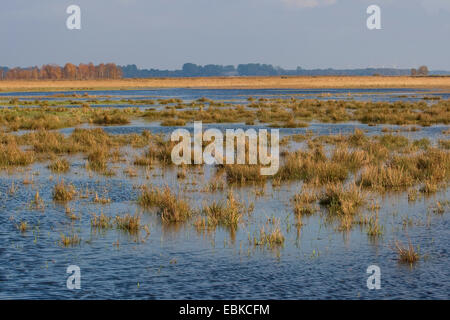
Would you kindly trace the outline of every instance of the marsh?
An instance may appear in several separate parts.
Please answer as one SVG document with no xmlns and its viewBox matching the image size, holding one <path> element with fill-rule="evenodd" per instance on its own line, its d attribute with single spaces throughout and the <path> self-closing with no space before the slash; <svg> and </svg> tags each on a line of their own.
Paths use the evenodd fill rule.
<svg viewBox="0 0 450 320">
<path fill-rule="evenodd" d="M 406 89 L 277 90 L 269 89 L 161 89 L 157 90 L 84 91 L 44 92 L 1 93 L 0 174 L 0 298 L 69 298 L 206 299 L 336 299 L 449 298 L 449 196 L 450 158 L 448 149 L 449 119 L 449 92 Z M 273 176 L 262 176 L 257 165 L 174 165 L 171 160 L 170 134 L 180 127 L 193 134 L 193 121 L 202 119 L 204 131 L 214 127 L 225 133 L 227 129 L 270 129 L 272 124 L 284 124 L 293 120 L 308 126 L 280 127 L 280 170 Z M 378 264 L 382 274 L 381 290 L 368 291 L 366 268 Z M 68 290 L 66 268 L 70 265 L 81 267 L 82 290 Z M 160 125 L 166 119 L 185 120 L 174 125 Z"/>
</svg>

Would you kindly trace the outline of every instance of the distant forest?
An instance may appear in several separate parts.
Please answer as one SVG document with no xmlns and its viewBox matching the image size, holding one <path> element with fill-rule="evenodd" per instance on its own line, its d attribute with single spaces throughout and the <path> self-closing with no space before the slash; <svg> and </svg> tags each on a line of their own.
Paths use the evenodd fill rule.
<svg viewBox="0 0 450 320">
<path fill-rule="evenodd" d="M 36 80 L 40 79 L 53 80 L 77 80 L 100 79 L 118 79 L 122 78 L 122 71 L 120 67 L 116 66 L 114 63 L 100 64 L 96 66 L 91 63 L 87 64 L 80 64 L 77 66 L 68 62 L 64 67 L 51 64 L 41 66 L 43 67 L 14 68 L 10 69 L 6 67 L 0 67 L 0 79 L 9 80 Z"/>
<path fill-rule="evenodd" d="M 236 67 L 232 65 L 223 66 L 210 64 L 203 66 L 190 63 L 184 64 L 180 70 L 140 69 L 135 65 L 118 66 L 113 63 L 100 64 L 95 66 L 92 63 L 75 65 L 68 62 L 64 67 L 51 64 L 40 67 L 14 68 L 0 67 L 0 80 L 27 80 L 48 79 L 57 80 L 61 79 L 76 80 L 99 79 L 142 78 L 185 77 L 235 76 L 331 76 L 335 75 L 358 76 L 372 76 L 377 75 L 392 76 L 411 75 L 415 76 L 426 75 L 450 75 L 450 71 L 443 71 L 437 70 L 431 71 L 425 66 L 415 69 L 377 68 L 353 69 L 302 69 L 300 66 L 293 70 L 284 69 L 267 64 L 250 63 L 248 64 L 240 64 Z"/>
<path fill-rule="evenodd" d="M 328 76 L 337 75 L 360 76 L 365 76 L 382 75 L 389 76 L 412 75 L 450 75 L 450 71 L 429 71 L 424 65 L 417 70 L 413 69 L 379 68 L 351 69 L 302 69 L 300 66 L 293 70 L 289 70 L 267 64 L 259 64 L 255 63 L 245 64 L 240 64 L 236 67 L 232 65 L 225 66 L 221 65 L 207 65 L 203 66 L 190 63 L 185 63 L 181 70 L 138 69 L 136 65 L 121 66 L 124 78 L 140 78 L 163 77 L 198 77 L 221 76 Z M 422 73 L 421 70 L 427 70 Z"/>
</svg>

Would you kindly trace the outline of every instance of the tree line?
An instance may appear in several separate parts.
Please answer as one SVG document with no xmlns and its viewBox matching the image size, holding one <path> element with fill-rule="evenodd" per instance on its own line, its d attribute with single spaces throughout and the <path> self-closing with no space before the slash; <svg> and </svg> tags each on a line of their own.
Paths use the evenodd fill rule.
<svg viewBox="0 0 450 320">
<path fill-rule="evenodd" d="M 191 63 L 186 63 L 178 70 L 141 69 L 134 65 L 118 66 L 114 63 L 100 64 L 96 66 L 91 63 L 75 65 L 68 62 L 64 67 L 57 66 L 52 64 L 44 65 L 40 68 L 36 67 L 24 68 L 17 68 L 9 69 L 5 67 L 0 67 L 0 80 L 29 80 L 48 79 L 57 80 L 62 79 L 77 80 L 100 79 L 141 78 L 186 77 L 234 76 L 371 76 L 375 75 L 392 76 L 402 76 L 450 75 L 450 71 L 429 71 L 426 66 L 422 66 L 417 69 L 378 68 L 344 69 L 302 69 L 300 66 L 295 69 L 285 69 L 268 64 L 251 63 L 247 64 L 240 64 L 236 67 L 232 65 L 222 65 L 210 64 L 202 66 Z"/>
<path fill-rule="evenodd" d="M 141 69 L 134 65 L 121 66 L 124 78 L 141 78 L 174 77 L 199 77 L 222 76 L 368 76 L 379 75 L 388 76 L 427 75 L 438 74 L 449 75 L 450 71 L 429 71 L 424 65 L 417 70 L 415 69 L 379 68 L 341 69 L 334 69 L 330 68 L 324 69 L 305 69 L 298 67 L 295 69 L 285 69 L 268 64 L 251 63 L 247 64 L 240 64 L 236 67 L 232 65 L 220 65 L 210 64 L 203 66 L 190 63 L 186 63 L 178 70 Z"/>
<path fill-rule="evenodd" d="M 66 63 L 63 67 L 53 64 L 43 65 L 41 68 L 35 67 L 22 68 L 18 67 L 10 69 L 5 67 L 0 67 L 0 79 L 5 80 L 72 80 L 106 79 L 121 79 L 123 74 L 120 67 L 113 63 L 102 63 L 98 65 L 94 65 L 93 63 L 86 64 L 80 63 L 78 66 L 71 63 Z"/>
</svg>

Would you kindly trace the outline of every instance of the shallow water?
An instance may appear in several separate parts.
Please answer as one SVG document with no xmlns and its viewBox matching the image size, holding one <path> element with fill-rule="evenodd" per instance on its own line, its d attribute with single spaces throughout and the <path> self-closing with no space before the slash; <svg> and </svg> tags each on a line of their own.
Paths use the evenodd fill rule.
<svg viewBox="0 0 450 320">
<path fill-rule="evenodd" d="M 247 97 L 272 99 L 275 98 L 287 98 L 294 97 L 297 99 L 313 99 L 317 98 L 326 100 L 331 99 L 347 99 L 381 101 L 421 101 L 425 97 L 440 97 L 443 99 L 450 99 L 450 92 L 435 90 L 429 90 L 425 89 L 421 90 L 410 88 L 376 89 L 200 89 L 178 88 L 171 88 L 169 89 L 148 89 L 126 90 L 97 90 L 59 91 L 56 93 L 51 91 L 27 92 L 0 92 L 0 97 L 18 97 L 24 100 L 33 100 L 40 97 L 45 97 L 45 100 L 78 100 L 73 97 L 55 97 L 54 94 L 76 94 L 81 96 L 79 100 L 84 101 L 92 98 L 82 97 L 85 94 L 99 97 L 100 99 L 107 98 L 110 100 L 131 99 L 158 99 L 179 98 L 186 102 L 189 102 L 203 97 L 217 101 L 233 102 L 238 103 L 247 102 Z"/>
<path fill-rule="evenodd" d="M 326 220 L 325 210 L 303 219 L 303 227 L 297 228 L 290 199 L 301 189 L 302 182 L 286 183 L 275 189 L 268 182 L 261 196 L 262 186 L 238 187 L 233 191 L 246 204 L 254 203 L 254 212 L 246 215 L 235 234 L 219 227 L 214 233 L 199 233 L 190 223 L 169 227 L 162 224 L 155 212 L 144 211 L 136 203 L 139 193 L 137 186 L 151 184 L 159 187 L 167 185 L 172 189 L 185 194 L 196 209 L 205 201 L 224 198 L 225 194 L 218 192 L 211 193 L 202 191 L 214 173 L 214 167 L 189 168 L 186 180 L 176 179 L 177 168 L 153 169 L 148 178 L 144 169 L 136 167 L 137 177 L 128 177 L 122 172 L 130 163 L 111 164 L 117 176 L 107 177 L 86 173 L 83 156 L 70 157 L 71 173 L 56 176 L 47 169 L 47 163 L 38 163 L 24 170 L 2 171 L 0 175 L 0 298 L 50 299 L 95 298 L 118 299 L 405 299 L 450 299 L 450 222 L 447 206 L 444 214 L 433 213 L 437 201 L 443 203 L 450 198 L 447 189 L 428 197 L 421 196 L 414 202 L 408 202 L 407 193 L 372 194 L 369 199 L 380 204 L 380 222 L 384 227 L 383 237 L 375 239 L 368 236 L 364 228 L 355 227 L 348 233 L 337 231 L 336 222 Z M 167 90 L 103 91 L 94 94 L 112 95 L 122 98 L 132 96 L 180 97 L 186 100 L 204 97 L 225 100 L 245 100 L 250 97 L 317 93 L 317 90 L 214 90 L 171 89 Z M 90 216 L 101 212 L 109 216 L 142 213 L 142 222 L 149 225 L 150 235 L 142 232 L 136 237 L 115 229 L 98 232 L 90 228 Z M 253 246 L 248 240 L 271 217 L 279 218 L 281 229 L 286 239 L 283 247 L 273 249 Z M 308 128 L 280 129 L 281 135 L 300 133 L 310 130 L 319 135 L 353 132 L 356 127 L 367 130 L 369 134 L 380 134 L 382 126 L 373 127 L 357 123 L 331 124 L 312 123 Z M 65 215 L 65 205 L 52 201 L 52 188 L 61 178 L 75 186 L 80 192 L 88 188 L 91 192 L 86 199 L 77 198 L 67 204 L 80 219 L 73 221 Z M 394 240 L 420 245 L 421 260 L 413 266 L 399 264 L 394 247 Z M 113 134 L 140 132 L 146 129 L 156 133 L 169 133 L 173 127 L 161 127 L 156 123 L 136 121 L 129 125 L 105 127 L 106 132 Z M 428 138 L 433 141 L 444 137 L 442 131 L 449 126 L 430 126 L 415 132 L 400 132 L 412 139 Z M 68 290 L 66 269 L 70 264 L 81 267 L 81 290 Z M 368 265 L 378 265 L 381 269 L 381 290 L 367 290 Z M 79 246 L 64 248 L 57 244 L 61 234 L 77 233 L 83 240 Z M 394 94 L 418 93 L 400 88 L 382 93 L 377 90 L 363 90 L 374 94 L 371 98 L 392 100 Z M 23 235 L 14 225 L 23 220 L 27 221 L 32 228 Z M 45 208 L 37 208 L 31 203 L 37 190 L 44 202 Z M 94 191 L 100 196 L 111 199 L 111 203 L 103 205 L 93 202 Z M 209 124 L 203 126 L 223 128 L 248 127 L 239 124 Z M 335 93 L 359 92 L 354 90 L 321 90 L 320 93 Z M 8 192 L 13 182 L 17 190 L 13 193 Z M 130 150 L 127 158 L 132 159 L 135 150 Z M 22 184 L 23 179 L 32 180 L 32 184 Z M 72 128 L 60 130 L 69 134 Z"/>
</svg>

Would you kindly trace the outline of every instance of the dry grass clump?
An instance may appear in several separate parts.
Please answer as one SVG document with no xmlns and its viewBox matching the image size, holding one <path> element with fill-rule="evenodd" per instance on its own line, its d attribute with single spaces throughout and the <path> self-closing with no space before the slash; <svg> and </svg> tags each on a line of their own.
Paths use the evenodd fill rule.
<svg viewBox="0 0 450 320">
<path fill-rule="evenodd" d="M 343 145 L 341 145 L 335 149 L 331 157 L 331 161 L 340 164 L 344 166 L 350 170 L 356 170 L 369 163 L 371 159 L 367 151 L 363 150 L 349 150 L 349 148 Z"/>
<path fill-rule="evenodd" d="M 279 224 L 279 221 L 275 221 L 272 223 L 267 223 L 266 226 L 262 226 L 257 234 L 253 238 L 248 241 L 255 246 L 265 246 L 272 249 L 283 246 L 285 241 L 285 238 L 281 231 Z"/>
<path fill-rule="evenodd" d="M 316 148 L 311 152 L 299 150 L 293 153 L 288 153 L 284 162 L 281 166 L 276 176 L 283 180 L 302 180 L 307 183 L 311 182 L 320 185 L 330 183 L 341 182 L 346 180 L 348 175 L 348 169 L 345 164 L 327 159 L 321 148 Z"/>
<path fill-rule="evenodd" d="M 166 186 L 163 190 L 155 188 L 149 188 L 144 186 L 141 194 L 137 202 L 142 206 L 148 208 L 154 207 L 158 208 L 158 211 L 161 216 L 162 221 L 167 223 L 176 222 L 183 222 L 190 218 L 193 212 L 188 203 L 183 199 L 178 198 L 177 195 L 173 194 L 169 187 Z"/>
<path fill-rule="evenodd" d="M 202 212 L 206 215 L 207 221 L 206 226 L 213 226 L 218 225 L 233 229 L 237 228 L 239 222 L 242 217 L 245 207 L 245 206 L 236 199 L 232 191 L 229 191 L 227 197 L 227 201 L 214 201 L 210 204 L 204 206 Z"/>
<path fill-rule="evenodd" d="M 107 169 L 107 164 L 109 155 L 109 151 L 104 149 L 99 146 L 91 151 L 88 155 L 88 161 L 89 169 L 91 169 L 97 172 L 105 172 Z"/>
<path fill-rule="evenodd" d="M 70 169 L 70 163 L 65 159 L 58 159 L 54 161 L 47 167 L 53 172 L 60 173 L 64 173 L 69 171 Z"/>
<path fill-rule="evenodd" d="M 36 153 L 45 154 L 53 153 L 56 154 L 69 153 L 73 153 L 78 152 L 79 147 L 63 135 L 63 134 L 56 132 L 44 130 L 40 130 L 28 133 L 23 136 L 24 143 L 30 144 L 33 148 Z"/>
<path fill-rule="evenodd" d="M 327 207 L 330 213 L 348 215 L 354 215 L 358 210 L 365 202 L 365 196 L 360 187 L 353 183 L 346 187 L 342 184 L 330 184 L 326 186 L 324 191 L 319 197 L 319 203 Z"/>
<path fill-rule="evenodd" d="M 450 140 L 446 139 L 448 140 L 441 139 L 437 142 L 439 143 L 439 147 L 443 149 L 448 150 L 450 149 Z"/>
<path fill-rule="evenodd" d="M 119 125 L 126 124 L 130 123 L 130 120 L 122 114 L 105 114 L 97 117 L 93 120 L 94 123 L 100 125 Z"/>
<path fill-rule="evenodd" d="M 95 192 L 95 195 L 93 201 L 95 203 L 103 204 L 107 204 L 111 202 L 111 199 L 109 198 L 103 197 L 99 197 L 97 192 Z"/>
<path fill-rule="evenodd" d="M 172 164 L 172 159 L 171 154 L 174 147 L 177 143 L 170 141 L 165 141 L 162 139 L 156 139 L 152 142 L 145 155 L 145 158 L 155 160 L 164 165 Z M 140 163 L 144 163 L 141 157 L 140 159 Z M 151 162 L 151 160 L 148 161 Z"/>
<path fill-rule="evenodd" d="M 378 191 L 393 190 L 400 190 L 408 188 L 414 184 L 414 179 L 409 172 L 402 168 L 384 166 L 380 165 L 370 165 L 364 168 L 358 181 L 358 185 L 359 184 L 366 188 L 370 188 L 374 189 Z"/>
<path fill-rule="evenodd" d="M 91 129 L 83 129 L 75 128 L 70 136 L 70 140 L 75 144 L 79 145 L 84 152 L 96 146 L 109 147 L 113 144 L 112 138 L 101 128 Z"/>
<path fill-rule="evenodd" d="M 225 165 L 224 167 L 226 174 L 226 179 L 228 183 L 244 184 L 251 183 L 261 183 L 265 181 L 268 177 L 260 174 L 261 166 L 259 165 L 234 164 L 232 165 Z"/>
<path fill-rule="evenodd" d="M 134 159 L 133 164 L 137 166 L 145 166 L 147 167 L 153 165 L 155 161 L 151 158 L 149 158 L 145 156 L 139 156 Z"/>
<path fill-rule="evenodd" d="M 62 246 L 66 247 L 79 245 L 81 242 L 81 238 L 76 234 L 65 236 L 63 233 L 62 235 L 61 233 L 59 242 Z"/>
<path fill-rule="evenodd" d="M 117 228 L 121 230 L 126 231 L 133 234 L 137 233 L 140 229 L 141 225 L 140 221 L 141 219 L 140 215 L 137 214 L 133 215 L 127 214 L 123 216 L 116 216 L 114 221 Z"/>
<path fill-rule="evenodd" d="M 382 227 L 379 223 L 379 218 L 378 211 L 374 216 L 370 217 L 368 221 L 367 222 L 367 234 L 372 237 L 378 237 L 382 235 L 383 233 L 383 225 Z"/>
<path fill-rule="evenodd" d="M 319 197 L 318 196 L 313 190 L 303 189 L 302 191 L 294 196 L 294 213 L 297 215 L 310 215 L 316 212 L 317 208 L 315 204 Z"/>
<path fill-rule="evenodd" d="M 425 181 L 423 185 L 421 186 L 419 190 L 421 193 L 430 194 L 436 193 L 438 190 L 438 185 L 435 183 L 431 181 Z"/>
<path fill-rule="evenodd" d="M 184 126 L 186 125 L 186 121 L 183 119 L 167 119 L 161 122 L 161 126 Z"/>
<path fill-rule="evenodd" d="M 68 201 L 73 200 L 74 196 L 76 195 L 76 191 L 73 185 L 64 183 L 64 180 L 59 181 L 54 187 L 53 192 L 53 200 L 56 201 Z"/>
<path fill-rule="evenodd" d="M 13 142 L 6 144 L 0 143 L 0 167 L 22 166 L 26 166 L 34 162 L 35 156 L 33 152 L 27 151 L 22 151 L 20 147 L 19 147 L 14 140 Z"/>
<path fill-rule="evenodd" d="M 372 188 L 378 191 L 395 190 L 403 190 L 418 183 L 423 183 L 425 190 L 433 190 L 437 188 L 437 185 L 444 183 L 450 178 L 450 155 L 448 152 L 430 147 L 426 150 L 406 155 L 393 155 L 385 164 L 369 165 L 363 169 L 358 181 L 363 187 Z"/>
<path fill-rule="evenodd" d="M 28 229 L 29 228 L 28 223 L 27 221 L 22 221 L 17 225 L 16 226 L 17 228 L 20 232 L 25 233 Z"/>
<path fill-rule="evenodd" d="M 103 212 L 99 215 L 95 214 L 94 215 L 91 219 L 91 227 L 95 229 L 108 229 L 112 227 L 111 218 L 112 217 L 106 216 Z"/>
<path fill-rule="evenodd" d="M 309 124 L 304 122 L 298 121 L 296 121 L 296 120 L 292 118 L 283 123 L 274 123 L 270 125 L 270 127 L 279 128 L 304 128 L 309 126 Z"/>
<path fill-rule="evenodd" d="M 409 139 L 403 136 L 399 135 L 386 134 L 388 135 L 383 135 L 379 137 L 378 138 L 379 142 L 384 146 L 390 150 L 396 150 L 407 147 L 409 144 Z"/>
<path fill-rule="evenodd" d="M 413 264 L 420 260 L 419 250 L 419 247 L 415 248 L 414 247 L 411 242 L 411 240 L 408 245 L 409 246 L 404 246 L 401 242 L 397 241 L 395 243 L 395 250 L 397 251 L 399 258 L 399 262 Z"/>
</svg>

